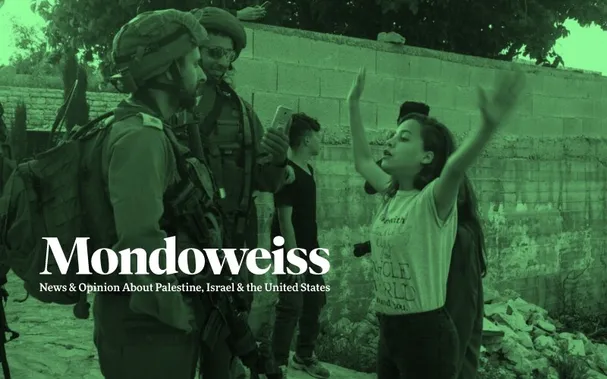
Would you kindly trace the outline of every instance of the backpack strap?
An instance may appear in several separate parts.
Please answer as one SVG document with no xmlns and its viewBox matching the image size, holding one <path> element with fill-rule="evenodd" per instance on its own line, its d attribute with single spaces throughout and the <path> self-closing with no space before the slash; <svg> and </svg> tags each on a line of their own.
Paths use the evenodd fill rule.
<svg viewBox="0 0 607 379">
<path fill-rule="evenodd" d="M 189 133 L 190 137 L 198 135 L 202 139 L 207 140 L 209 136 L 217 130 L 217 121 L 226 99 L 220 94 L 218 94 L 215 99 L 214 103 L 211 110 L 207 115 L 200 125 L 200 129 L 203 133 Z M 222 157 L 220 149 L 216 144 L 211 144 L 208 147 L 209 153 L 212 158 L 209 163 L 215 179 L 216 184 L 219 189 L 219 195 L 221 199 L 225 198 L 225 187 L 223 178 Z M 193 125 L 196 127 L 199 125 Z"/>
<path fill-rule="evenodd" d="M 237 97 L 241 110 L 241 115 L 242 119 L 244 140 L 243 145 L 245 151 L 244 156 L 244 177 L 242 195 L 239 206 L 240 213 L 237 217 L 236 224 L 236 234 L 239 236 L 244 236 L 246 230 L 248 215 L 252 199 L 252 195 L 253 177 L 256 163 L 255 158 L 256 154 L 254 141 L 256 136 L 254 130 L 251 120 L 249 116 L 249 111 L 243 100 L 239 96 Z"/>
</svg>

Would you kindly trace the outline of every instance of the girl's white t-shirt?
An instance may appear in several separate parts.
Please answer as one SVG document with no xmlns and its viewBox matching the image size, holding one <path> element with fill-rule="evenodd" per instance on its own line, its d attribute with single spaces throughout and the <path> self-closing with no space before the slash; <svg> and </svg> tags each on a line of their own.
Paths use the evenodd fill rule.
<svg viewBox="0 0 607 379">
<path fill-rule="evenodd" d="M 442 221 L 438 216 L 433 194 L 434 180 L 421 191 L 398 191 L 394 196 L 385 200 L 380 207 L 371 228 L 371 259 L 373 264 L 375 291 L 375 303 L 376 311 L 383 314 L 393 315 L 419 313 L 433 310 L 443 307 L 446 301 L 446 289 L 451 257 L 457 230 L 457 207 L 454 205 L 446 220 Z"/>
</svg>

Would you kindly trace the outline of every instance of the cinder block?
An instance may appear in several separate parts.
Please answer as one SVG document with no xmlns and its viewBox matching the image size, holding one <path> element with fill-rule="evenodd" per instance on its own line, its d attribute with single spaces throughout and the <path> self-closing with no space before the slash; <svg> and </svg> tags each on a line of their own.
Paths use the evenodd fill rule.
<svg viewBox="0 0 607 379">
<path fill-rule="evenodd" d="M 410 66 L 409 77 L 417 79 L 424 80 L 430 82 L 441 82 L 442 80 L 441 74 L 442 70 L 442 62 L 440 59 L 428 57 L 420 56 L 411 56 L 410 59 Z"/>
<path fill-rule="evenodd" d="M 333 69 L 335 70 L 322 70 L 320 73 L 320 97 L 328 98 L 346 99 L 347 95 L 356 76 L 355 72 L 342 71 Z"/>
<path fill-rule="evenodd" d="M 582 119 L 578 118 L 563 118 L 563 136 L 579 136 L 583 135 L 583 128 Z"/>
<path fill-rule="evenodd" d="M 541 131 L 533 127 L 532 123 L 533 121 L 531 116 L 518 114 L 514 114 L 500 129 L 500 134 L 512 135 L 533 136 L 542 136 Z M 479 114 L 476 119 L 472 123 L 472 128 L 476 127 L 475 123 L 480 126 L 481 119 Z"/>
<path fill-rule="evenodd" d="M 532 94 L 533 111 L 533 115 L 540 116 L 545 115 L 564 116 L 563 110 L 559 109 L 561 104 L 560 99 L 546 96 L 539 94 Z"/>
<path fill-rule="evenodd" d="M 348 45 L 342 44 L 337 46 L 338 61 L 336 67 L 342 70 L 357 72 L 360 67 L 366 67 L 367 72 L 376 72 L 377 68 L 377 64 L 376 60 L 377 52 L 376 50 Z M 334 49 L 335 45 L 333 45 Z"/>
<path fill-rule="evenodd" d="M 254 57 L 260 59 L 267 59 L 280 62 L 292 63 L 315 67 L 334 67 L 338 65 L 338 55 L 336 45 L 328 42 L 294 36 L 289 36 L 261 30 L 256 30 L 254 34 Z"/>
<path fill-rule="evenodd" d="M 397 125 L 396 126 L 400 105 L 395 104 L 387 105 L 381 104 L 377 104 L 377 127 L 381 129 L 396 129 Z"/>
<path fill-rule="evenodd" d="M 280 34 L 262 30 L 256 30 L 253 39 L 253 50 L 254 58 L 261 59 L 266 59 L 279 62 L 285 62 L 298 63 L 298 47 L 292 37 Z"/>
<path fill-rule="evenodd" d="M 594 99 L 577 98 L 572 99 L 561 99 L 560 103 L 561 109 L 564 116 L 577 117 L 596 117 L 595 110 L 596 112 Z"/>
<path fill-rule="evenodd" d="M 323 70 L 321 73 L 321 89 L 320 95 L 323 97 L 343 99 L 347 98 L 349 91 L 356 76 L 353 72 L 330 70 Z M 370 102 L 383 103 L 392 103 L 394 100 L 394 79 L 388 76 L 371 73 L 367 73 L 364 92 L 361 100 Z"/>
<path fill-rule="evenodd" d="M 601 79 L 600 77 L 601 86 L 601 90 L 602 98 L 607 98 L 607 78 L 603 77 Z"/>
<path fill-rule="evenodd" d="M 411 78 L 404 79 L 402 78 L 394 78 L 394 95 L 395 103 L 399 104 L 399 105 L 406 101 L 427 102 L 427 82 Z"/>
<path fill-rule="evenodd" d="M 519 114 L 529 115 L 533 115 L 534 105 L 534 97 L 532 94 L 528 93 L 522 93 L 520 96 L 519 100 L 514 111 L 515 112 Z"/>
<path fill-rule="evenodd" d="M 366 129 L 377 129 L 377 106 L 375 103 L 363 102 L 361 101 L 360 105 L 361 115 L 362 121 Z M 340 125 L 345 126 L 349 126 L 349 108 L 348 104 L 346 100 L 342 100 L 340 103 Z"/>
<path fill-rule="evenodd" d="M 250 104 L 252 104 L 253 100 L 253 92 L 257 90 L 253 88 L 248 86 L 237 86 L 239 87 L 235 87 L 235 89 L 237 93 L 242 99 Z"/>
<path fill-rule="evenodd" d="M 316 118 L 324 129 L 338 126 L 340 122 L 340 113 L 339 100 L 335 99 L 331 99 L 314 97 L 299 97 L 299 111 L 303 112 L 312 117 Z"/>
<path fill-rule="evenodd" d="M 277 90 L 277 68 L 276 63 L 266 60 L 239 58 L 234 64 L 236 72 L 234 77 L 235 85 L 238 86 L 242 85 L 251 87 L 258 91 L 267 92 L 273 92 Z"/>
<path fill-rule="evenodd" d="M 278 85 L 277 83 L 278 92 L 295 95 L 312 96 L 320 96 L 320 70 L 313 68 L 284 63 L 279 63 L 278 66 Z"/>
<path fill-rule="evenodd" d="M 300 56 L 298 60 L 300 64 L 313 67 L 327 67 L 329 68 L 338 67 L 339 59 L 339 54 L 335 43 L 330 43 L 328 42 L 305 38 L 298 38 L 298 52 Z"/>
<path fill-rule="evenodd" d="M 441 82 L 454 84 L 460 86 L 466 87 L 470 85 L 471 74 L 472 70 L 470 66 L 460 63 L 448 61 L 441 61 L 440 76 L 440 80 Z"/>
<path fill-rule="evenodd" d="M 376 51 L 376 72 L 380 74 L 392 76 L 399 78 L 407 77 L 411 77 L 411 61 L 413 57 L 407 55 L 381 51 Z"/>
<path fill-rule="evenodd" d="M 295 96 L 283 94 L 259 92 L 255 91 L 253 94 L 253 106 L 264 127 L 266 128 L 270 127 L 274 115 L 277 107 L 280 105 L 286 106 L 292 109 L 297 113 L 299 109 L 299 98 Z"/>
<path fill-rule="evenodd" d="M 541 95 L 546 95 L 551 96 L 544 91 L 544 85 L 546 78 L 546 74 L 538 72 L 534 74 L 526 74 L 526 80 L 525 91 L 529 93 Z"/>
<path fill-rule="evenodd" d="M 575 92 L 569 90 L 574 88 L 573 81 L 564 77 L 560 76 L 549 75 L 543 74 L 536 74 L 532 76 L 540 76 L 542 83 L 542 89 L 534 93 L 540 93 L 546 96 L 557 97 L 577 97 Z"/>
<path fill-rule="evenodd" d="M 465 86 L 465 87 L 460 86 L 456 86 L 454 89 L 455 102 L 454 109 L 458 110 L 469 111 L 474 111 L 478 110 L 478 89 L 474 87 Z"/>
<path fill-rule="evenodd" d="M 599 118 L 607 118 L 607 98 L 603 99 L 599 97 L 593 99 L 594 107 L 594 115 Z"/>
<path fill-rule="evenodd" d="M 489 68 L 483 67 L 470 67 L 470 86 L 473 87 L 481 86 L 484 88 L 490 89 L 494 87 L 495 77 L 495 71 Z"/>
<path fill-rule="evenodd" d="M 521 128 L 520 135 L 535 136 L 562 136 L 564 133 L 564 125 L 562 117 L 544 116 L 533 116 L 527 125 L 530 127 Z"/>
<path fill-rule="evenodd" d="M 433 82 L 429 82 L 427 85 L 427 103 L 432 107 L 437 107 L 454 109 L 456 106 L 456 101 L 457 87 L 453 85 L 449 84 L 445 84 Z"/>
<path fill-rule="evenodd" d="M 471 127 L 471 113 L 450 109 L 443 109 L 440 121 L 451 131 L 454 133 L 464 133 L 469 131 Z"/>
<path fill-rule="evenodd" d="M 241 52 L 239 58 L 253 58 L 254 54 L 254 35 L 255 31 L 253 29 L 247 28 L 245 27 L 246 36 L 247 40 L 247 45 Z"/>
<path fill-rule="evenodd" d="M 603 128 L 602 121 L 601 119 L 593 118 L 582 118 L 582 135 L 586 137 L 607 137 L 607 129 Z"/>
</svg>

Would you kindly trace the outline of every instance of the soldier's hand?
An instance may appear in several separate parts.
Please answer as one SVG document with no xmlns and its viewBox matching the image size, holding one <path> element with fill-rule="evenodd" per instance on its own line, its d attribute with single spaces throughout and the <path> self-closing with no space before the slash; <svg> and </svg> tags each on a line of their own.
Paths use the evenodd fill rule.
<svg viewBox="0 0 607 379">
<path fill-rule="evenodd" d="M 267 130 L 261 141 L 261 148 L 272 156 L 273 163 L 280 165 L 286 161 L 289 147 L 289 139 L 285 132 L 281 129 L 276 128 L 272 128 Z"/>
</svg>

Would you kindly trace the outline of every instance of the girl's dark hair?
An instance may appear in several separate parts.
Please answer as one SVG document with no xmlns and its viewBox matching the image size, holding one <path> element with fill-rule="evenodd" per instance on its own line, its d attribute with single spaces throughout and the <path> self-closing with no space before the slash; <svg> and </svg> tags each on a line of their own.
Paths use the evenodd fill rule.
<svg viewBox="0 0 607 379">
<path fill-rule="evenodd" d="M 439 177 L 449 157 L 456 150 L 456 145 L 454 136 L 446 126 L 434 118 L 422 114 L 412 113 L 402 118 L 401 123 L 407 120 L 412 119 L 418 122 L 421 126 L 421 135 L 423 143 L 423 147 L 425 151 L 432 151 L 434 155 L 432 162 L 423 166 L 414 179 L 414 187 L 420 191 L 433 180 Z M 482 276 L 486 276 L 487 264 L 485 256 L 485 239 L 482 224 L 478 210 L 478 204 L 477 197 L 469 177 L 465 175 L 459 191 L 458 208 L 458 224 L 468 228 L 474 236 L 476 246 L 480 264 Z"/>
<path fill-rule="evenodd" d="M 487 271 L 487 264 L 485 238 L 482 222 L 479 212 L 478 205 L 478 200 L 474 188 L 469 178 L 466 174 L 460 187 L 457 205 L 458 209 L 458 225 L 468 229 L 471 233 L 473 237 L 473 245 L 476 249 L 478 260 L 480 267 L 481 276 L 485 278 Z M 456 244 L 458 243 L 459 233 L 456 239 Z"/>
</svg>

